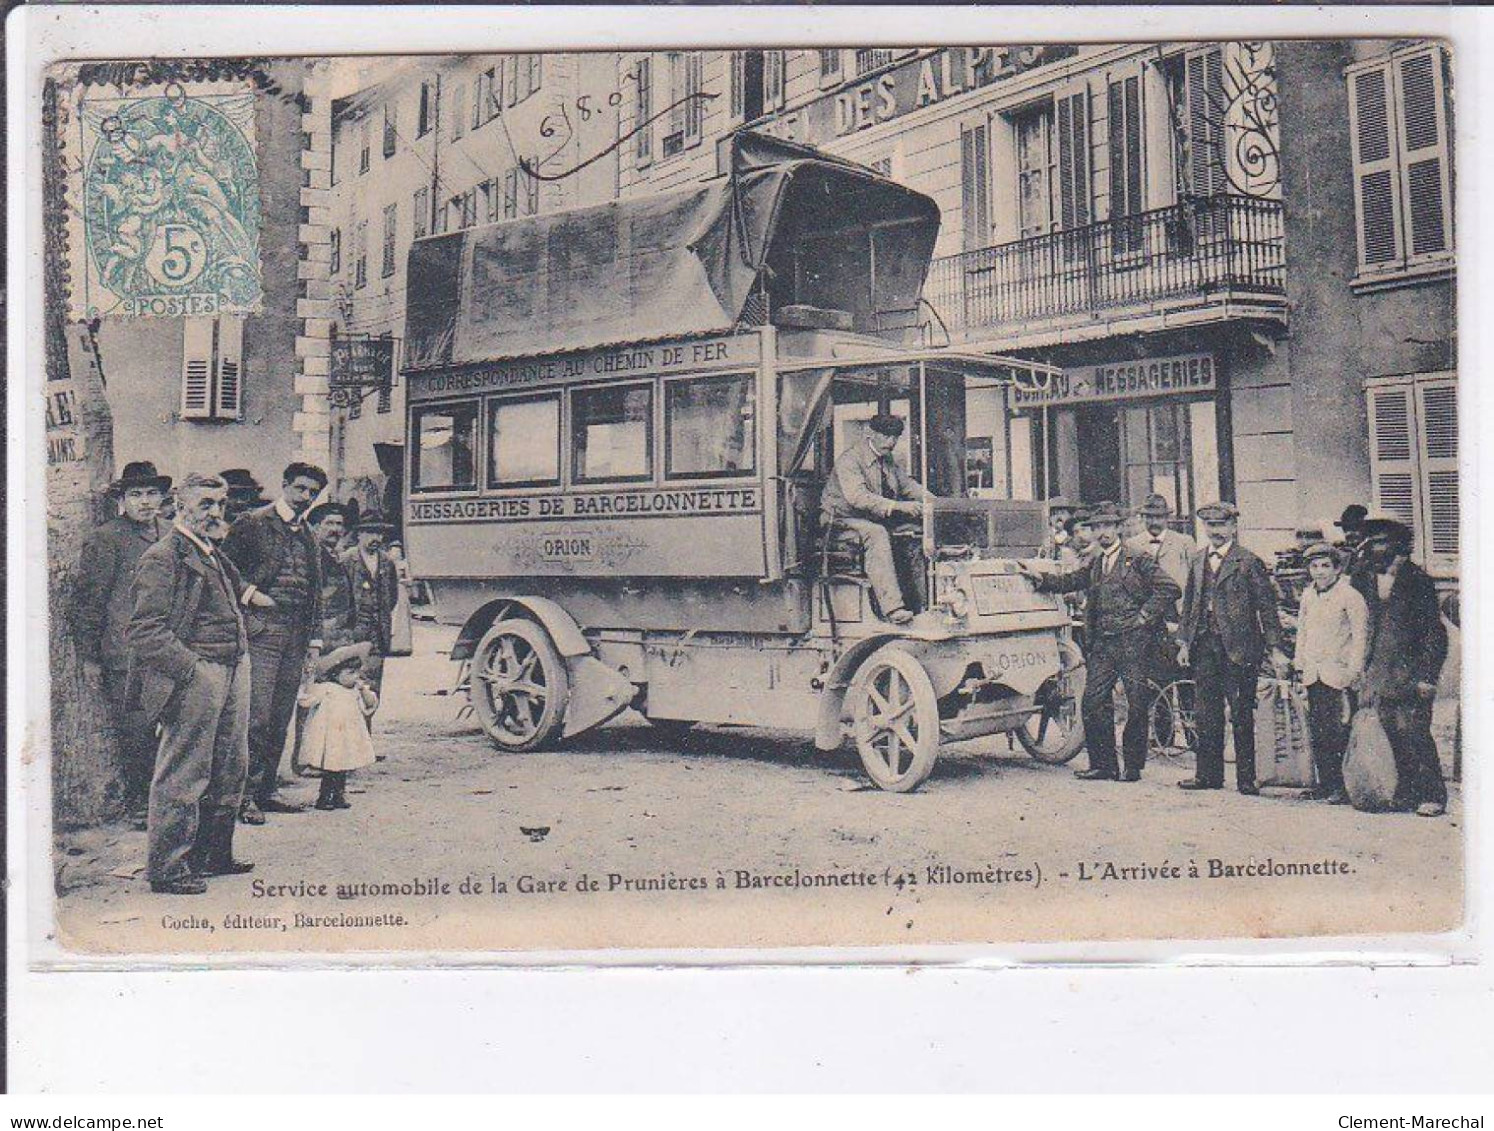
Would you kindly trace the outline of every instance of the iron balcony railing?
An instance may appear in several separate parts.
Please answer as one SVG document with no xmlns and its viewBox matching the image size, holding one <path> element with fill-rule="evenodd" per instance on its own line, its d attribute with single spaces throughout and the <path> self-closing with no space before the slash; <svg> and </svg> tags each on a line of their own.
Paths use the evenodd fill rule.
<svg viewBox="0 0 1494 1131">
<path fill-rule="evenodd" d="M 1164 300 L 1284 296 L 1285 260 L 1281 202 L 1229 195 L 1190 198 L 1174 206 L 941 258 L 933 263 L 923 294 L 952 333 L 1148 304 Z"/>
</svg>

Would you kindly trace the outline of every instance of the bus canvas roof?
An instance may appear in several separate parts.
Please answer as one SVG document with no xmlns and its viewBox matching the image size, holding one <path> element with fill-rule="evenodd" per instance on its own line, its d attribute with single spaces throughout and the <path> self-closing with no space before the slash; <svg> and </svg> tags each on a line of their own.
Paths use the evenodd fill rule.
<svg viewBox="0 0 1494 1131">
<path fill-rule="evenodd" d="M 730 173 L 685 190 L 467 229 L 415 241 L 410 252 L 405 369 L 418 371 L 672 337 L 726 333 L 754 322 L 754 294 L 774 308 L 797 303 L 846 309 L 859 332 L 875 332 L 884 315 L 916 308 L 937 234 L 940 214 L 933 200 L 859 165 L 750 132 L 732 138 Z"/>
</svg>

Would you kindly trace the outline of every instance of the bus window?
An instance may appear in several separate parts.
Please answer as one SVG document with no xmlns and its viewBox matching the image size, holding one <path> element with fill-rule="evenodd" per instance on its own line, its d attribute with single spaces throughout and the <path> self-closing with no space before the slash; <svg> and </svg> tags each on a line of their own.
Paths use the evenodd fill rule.
<svg viewBox="0 0 1494 1131">
<path fill-rule="evenodd" d="M 560 397 L 556 395 L 490 401 L 488 429 L 489 445 L 488 488 L 558 485 L 560 479 Z"/>
<path fill-rule="evenodd" d="M 653 434 L 653 384 L 598 387 L 574 390 L 571 395 L 573 481 L 578 483 L 599 481 L 646 480 L 652 476 Z"/>
<path fill-rule="evenodd" d="M 476 454 L 478 407 L 475 403 L 417 409 L 414 414 L 413 431 L 416 438 L 412 462 L 412 491 L 470 489 L 476 486 Z"/>
<path fill-rule="evenodd" d="M 666 477 L 699 478 L 750 475 L 755 469 L 756 420 L 754 375 L 748 373 L 669 381 L 665 387 Z"/>
</svg>

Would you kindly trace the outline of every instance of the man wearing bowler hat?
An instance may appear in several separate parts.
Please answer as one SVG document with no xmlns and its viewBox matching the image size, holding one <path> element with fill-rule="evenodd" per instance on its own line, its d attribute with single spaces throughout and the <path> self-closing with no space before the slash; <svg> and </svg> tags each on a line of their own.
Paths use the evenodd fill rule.
<svg viewBox="0 0 1494 1131">
<path fill-rule="evenodd" d="M 1169 524 L 1172 514 L 1171 506 L 1161 494 L 1151 494 L 1137 511 L 1145 526 L 1143 533 L 1129 540 L 1128 547 L 1134 552 L 1152 557 L 1180 590 L 1186 583 L 1191 559 L 1197 548 L 1194 540 L 1173 529 Z"/>
<path fill-rule="evenodd" d="M 1264 561 L 1238 543 L 1238 509 L 1229 502 L 1208 504 L 1197 511 L 1210 543 L 1193 561 L 1185 591 L 1179 634 L 1179 661 L 1193 670 L 1198 741 L 1196 776 L 1178 783 L 1185 790 L 1222 789 L 1224 782 L 1224 728 L 1226 704 L 1230 713 L 1235 747 L 1236 785 L 1241 794 L 1258 795 L 1255 760 L 1255 729 L 1256 691 L 1261 660 L 1269 648 L 1276 674 L 1285 679 L 1290 663 L 1282 651 L 1276 592 Z"/>
<path fill-rule="evenodd" d="M 1343 572 L 1355 589 L 1369 602 L 1373 597 L 1375 569 L 1368 563 L 1364 549 L 1364 525 L 1368 515 L 1368 509 L 1360 504 L 1351 504 L 1345 508 L 1335 524 L 1342 532 Z"/>
<path fill-rule="evenodd" d="M 345 504 L 327 501 L 314 507 L 307 513 L 307 523 L 320 550 L 321 598 L 321 636 L 323 653 L 351 644 L 355 638 L 356 621 L 353 597 L 353 583 L 342 557 L 342 543 L 347 531 L 348 512 Z"/>
<path fill-rule="evenodd" d="M 164 532 L 158 516 L 172 479 L 159 474 L 151 461 L 129 462 L 108 491 L 119 512 L 91 533 L 82 546 L 74 595 L 74 625 L 76 642 L 86 675 L 103 694 L 123 765 L 124 802 L 134 822 L 143 829 L 156 748 L 153 728 L 138 709 L 126 709 L 128 654 L 126 635 L 133 610 L 133 582 L 139 558 Z"/>
<path fill-rule="evenodd" d="M 1365 558 L 1373 570 L 1373 589 L 1368 602 L 1371 622 L 1369 653 L 1361 683 L 1361 702 L 1376 708 L 1394 753 L 1398 778 L 1393 807 L 1432 818 L 1445 814 L 1447 797 L 1439 755 L 1431 733 L 1433 703 L 1448 648 L 1448 637 L 1442 622 L 1434 582 L 1410 557 L 1414 539 L 1410 528 L 1397 519 L 1376 516 L 1366 519 L 1363 526 Z"/>
<path fill-rule="evenodd" d="M 1075 773 L 1083 780 L 1140 780 L 1147 753 L 1148 713 L 1145 708 L 1148 670 L 1157 634 L 1178 596 L 1178 588 L 1152 558 L 1126 549 L 1120 538 L 1123 513 L 1113 502 L 1101 502 L 1090 511 L 1089 523 L 1095 535 L 1096 551 L 1092 558 L 1075 569 L 1059 573 L 1040 573 L 1024 562 L 1018 567 L 1041 590 L 1051 592 L 1085 592 L 1085 632 L 1087 677 L 1081 706 L 1090 766 Z M 1113 693 L 1117 681 L 1123 685 L 1130 703 L 1138 705 L 1129 711 L 1123 735 L 1123 772 L 1116 759 Z"/>
<path fill-rule="evenodd" d="M 822 496 L 822 516 L 827 530 L 855 540 L 864 551 L 865 567 L 881 616 L 894 624 L 904 624 L 912 619 L 899 580 L 889 523 L 896 517 L 920 518 L 922 501 L 927 495 L 925 488 L 895 464 L 892 454 L 905 423 L 896 416 L 879 413 L 871 418 L 864 441 L 850 448 L 837 459 Z"/>
<path fill-rule="evenodd" d="M 381 692 L 384 660 L 391 650 L 393 610 L 399 598 L 399 582 L 397 570 L 385 552 L 385 543 L 394 528 L 377 512 L 371 511 L 361 516 L 355 530 L 356 542 L 341 558 L 351 586 L 354 624 L 353 641 L 372 645 L 364 662 L 364 677 L 376 695 Z"/>
</svg>

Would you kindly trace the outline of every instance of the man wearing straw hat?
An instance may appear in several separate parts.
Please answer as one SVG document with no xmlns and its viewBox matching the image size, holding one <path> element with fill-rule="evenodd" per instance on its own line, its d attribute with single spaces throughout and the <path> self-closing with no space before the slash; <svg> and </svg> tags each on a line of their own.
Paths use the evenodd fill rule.
<svg viewBox="0 0 1494 1131">
<path fill-rule="evenodd" d="M 120 478 L 110 485 L 109 494 L 120 512 L 89 534 L 82 548 L 74 594 L 75 638 L 86 675 L 102 690 L 122 762 L 125 806 L 138 826 L 143 828 L 156 746 L 154 732 L 138 710 L 126 710 L 128 655 L 126 635 L 133 608 L 133 582 L 139 558 L 160 538 L 163 529 L 158 517 L 172 478 L 158 474 L 152 461 L 126 463 Z"/>
</svg>

